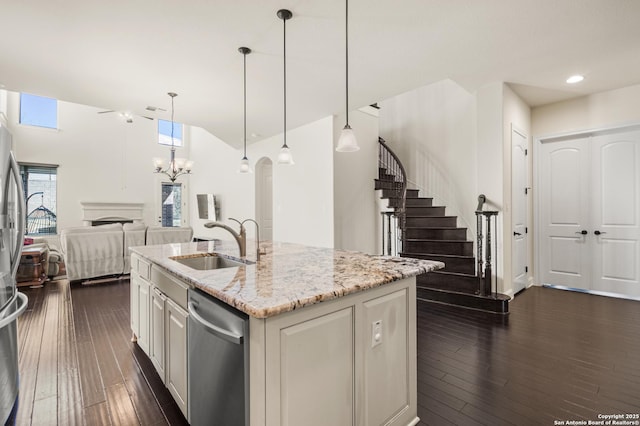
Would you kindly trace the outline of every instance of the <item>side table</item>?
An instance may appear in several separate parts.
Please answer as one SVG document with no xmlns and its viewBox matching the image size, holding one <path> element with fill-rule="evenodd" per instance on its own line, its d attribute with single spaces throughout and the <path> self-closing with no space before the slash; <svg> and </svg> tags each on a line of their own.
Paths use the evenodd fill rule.
<svg viewBox="0 0 640 426">
<path fill-rule="evenodd" d="M 33 247 L 25 246 L 22 251 L 20 262 L 16 275 L 17 287 L 26 286 L 37 287 L 42 286 L 46 279 L 45 265 L 48 249 L 45 247 Z"/>
</svg>

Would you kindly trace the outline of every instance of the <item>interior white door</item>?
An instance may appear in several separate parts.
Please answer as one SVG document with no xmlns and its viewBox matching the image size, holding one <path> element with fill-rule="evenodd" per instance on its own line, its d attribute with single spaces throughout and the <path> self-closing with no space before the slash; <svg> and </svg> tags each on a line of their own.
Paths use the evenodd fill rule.
<svg viewBox="0 0 640 426">
<path fill-rule="evenodd" d="M 592 143 L 592 208 L 592 226 L 590 237 L 593 241 L 593 271 L 592 290 L 615 293 L 640 299 L 640 132 L 627 132 L 593 137 Z"/>
<path fill-rule="evenodd" d="M 512 282 L 514 294 L 526 288 L 528 277 L 527 257 L 528 251 L 527 219 L 528 199 L 527 177 L 528 173 L 527 162 L 527 136 L 521 131 L 512 127 L 511 137 L 512 145 L 512 230 L 513 237 L 512 250 Z"/>
<path fill-rule="evenodd" d="M 273 240 L 273 172 L 272 161 L 267 158 L 263 158 L 257 163 L 256 168 L 256 219 L 260 227 L 261 237 L 262 240 Z"/>
<path fill-rule="evenodd" d="M 541 148 L 539 173 L 540 193 L 538 198 L 540 215 L 539 224 L 539 248 L 540 276 L 541 283 L 589 290 L 591 268 L 588 242 L 590 237 L 589 232 L 589 163 L 590 155 L 588 138 L 577 138 L 571 140 L 543 143 Z"/>
<path fill-rule="evenodd" d="M 640 131 L 610 132 L 609 133 L 542 144 L 540 170 L 540 245 L 539 258 L 542 283 L 558 285 L 635 298 L 640 298 Z"/>
</svg>

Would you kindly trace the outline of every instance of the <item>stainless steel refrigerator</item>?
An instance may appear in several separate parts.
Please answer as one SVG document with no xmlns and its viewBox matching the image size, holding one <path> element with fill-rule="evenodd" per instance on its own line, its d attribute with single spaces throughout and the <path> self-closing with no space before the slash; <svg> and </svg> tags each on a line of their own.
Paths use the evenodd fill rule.
<svg viewBox="0 0 640 426">
<path fill-rule="evenodd" d="M 11 150 L 11 135 L 6 127 L 0 123 L 0 425 L 14 424 L 18 403 L 18 348 L 16 319 L 25 310 L 28 301 L 26 296 L 18 291 L 16 285 L 16 274 L 20 259 L 24 234 L 25 212 L 24 194 L 18 166 Z"/>
</svg>

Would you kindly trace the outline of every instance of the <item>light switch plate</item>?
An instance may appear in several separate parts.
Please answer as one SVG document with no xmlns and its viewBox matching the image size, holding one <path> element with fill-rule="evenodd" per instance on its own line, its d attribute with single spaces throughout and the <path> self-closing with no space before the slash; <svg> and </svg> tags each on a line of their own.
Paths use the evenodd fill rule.
<svg viewBox="0 0 640 426">
<path fill-rule="evenodd" d="M 373 348 L 382 343 L 382 320 L 377 320 L 372 323 L 371 348 L 372 347 Z"/>
</svg>

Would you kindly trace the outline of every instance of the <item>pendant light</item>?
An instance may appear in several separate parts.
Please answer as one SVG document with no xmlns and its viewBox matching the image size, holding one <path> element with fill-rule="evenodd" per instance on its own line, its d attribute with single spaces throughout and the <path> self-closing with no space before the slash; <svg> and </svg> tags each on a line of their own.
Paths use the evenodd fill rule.
<svg viewBox="0 0 640 426">
<path fill-rule="evenodd" d="M 278 18 L 282 19 L 283 23 L 283 70 L 284 82 L 283 87 L 284 103 L 283 101 L 284 109 L 284 131 L 283 135 L 284 141 L 278 156 L 277 164 L 284 164 L 293 165 L 294 163 L 290 149 L 286 142 L 286 134 L 287 130 L 286 121 L 286 115 L 287 111 L 286 104 L 287 99 L 286 94 L 286 21 L 292 17 L 292 12 L 286 9 L 282 9 L 277 12 Z"/>
<path fill-rule="evenodd" d="M 354 152 L 360 150 L 355 135 L 349 124 L 349 100 L 348 96 L 349 92 L 349 83 L 348 60 L 348 0 L 345 0 L 346 7 L 345 16 L 345 60 L 346 102 L 346 123 L 340 135 L 336 149 L 339 152 Z"/>
<path fill-rule="evenodd" d="M 252 170 L 250 166 L 249 161 L 246 154 L 246 109 L 247 102 L 246 101 L 246 56 L 251 53 L 251 49 L 246 47 L 241 47 L 237 50 L 243 54 L 243 103 L 244 107 L 243 114 L 244 118 L 243 125 L 243 137 L 244 155 L 240 162 L 239 173 L 252 173 Z"/>
<path fill-rule="evenodd" d="M 166 168 L 164 167 L 165 163 L 163 158 L 154 158 L 153 161 L 155 170 L 154 173 L 161 173 L 166 175 L 172 183 L 179 177 L 184 174 L 191 174 L 192 168 L 194 162 L 183 158 L 176 158 L 175 153 L 176 149 L 174 143 L 174 98 L 178 95 L 172 91 L 167 94 L 171 97 L 171 146 L 169 162 Z"/>
</svg>

